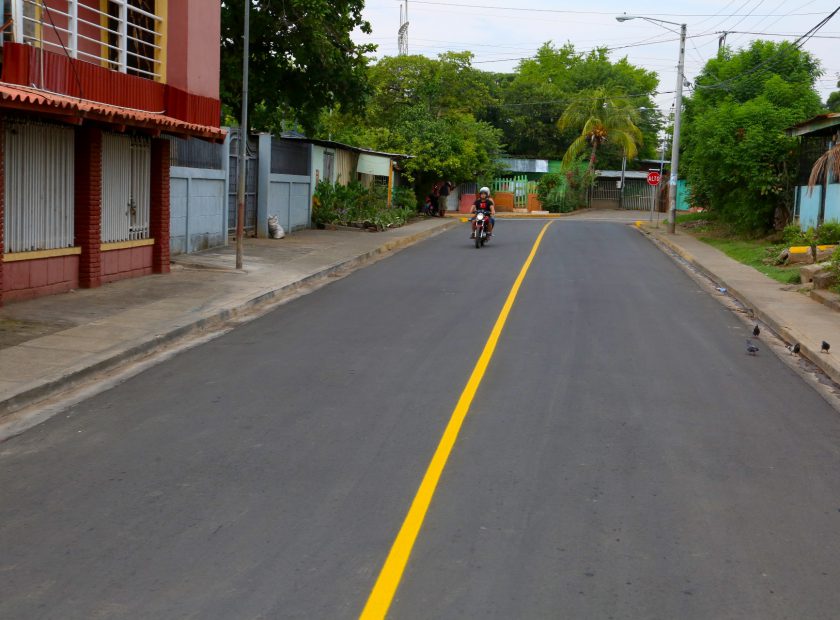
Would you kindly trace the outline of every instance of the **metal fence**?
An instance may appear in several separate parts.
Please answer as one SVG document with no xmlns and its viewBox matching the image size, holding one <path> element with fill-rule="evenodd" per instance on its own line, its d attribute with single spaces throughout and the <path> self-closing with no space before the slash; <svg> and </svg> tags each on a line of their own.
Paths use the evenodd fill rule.
<svg viewBox="0 0 840 620">
<path fill-rule="evenodd" d="M 104 0 L 95 6 L 75 0 L 67 0 L 61 3 L 38 0 L 12 0 L 10 4 L 12 17 L 12 35 L 15 41 L 33 45 L 38 48 L 69 56 L 98 65 L 102 63 L 110 69 L 150 79 L 158 79 L 161 74 L 162 33 L 165 26 L 163 19 L 155 14 L 154 0 Z"/>
<path fill-rule="evenodd" d="M 151 142 L 146 138 L 104 133 L 103 137 L 102 152 L 102 229 L 101 238 L 103 242 L 115 242 L 144 239 L 149 237 L 150 217 Z"/>
<path fill-rule="evenodd" d="M 258 142 L 256 138 L 249 136 L 246 146 L 246 176 L 245 199 L 245 214 L 244 229 L 251 234 L 256 231 L 258 176 Z M 230 144 L 228 198 L 228 232 L 234 231 L 236 227 L 237 203 L 237 196 L 239 177 L 239 128 L 233 128 L 230 132 Z"/>
<path fill-rule="evenodd" d="M 501 192 L 514 194 L 514 208 L 527 208 L 528 200 L 528 194 L 535 194 L 537 190 L 537 181 L 529 181 L 528 177 L 523 175 L 511 177 L 494 179 L 490 186 L 491 192 L 495 194 Z"/>
<path fill-rule="evenodd" d="M 5 137 L 5 233 L 3 243 L 4 253 L 21 252 L 72 247 L 74 242 L 74 130 L 68 127 L 7 119 Z"/>
<path fill-rule="evenodd" d="M 170 166 L 203 169 L 224 170 L 224 145 L 202 140 L 194 139 L 170 138 Z"/>
</svg>

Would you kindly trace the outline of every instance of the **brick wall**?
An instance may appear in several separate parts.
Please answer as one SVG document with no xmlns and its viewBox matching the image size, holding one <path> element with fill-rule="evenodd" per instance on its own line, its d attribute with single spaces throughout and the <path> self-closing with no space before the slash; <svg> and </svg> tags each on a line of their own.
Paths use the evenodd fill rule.
<svg viewBox="0 0 840 620">
<path fill-rule="evenodd" d="M 92 288 L 100 286 L 102 282 L 101 248 L 102 176 L 102 130 L 94 128 L 84 127 L 77 130 L 75 141 L 75 164 L 74 173 L 75 195 L 75 245 L 80 246 L 82 251 L 79 261 L 79 287 Z"/>
<path fill-rule="evenodd" d="M 154 273 L 168 273 L 170 269 L 170 145 L 168 140 L 162 139 L 153 139 L 151 146 L 151 189 L 150 212 L 150 232 L 154 240 L 152 263 Z"/>
</svg>

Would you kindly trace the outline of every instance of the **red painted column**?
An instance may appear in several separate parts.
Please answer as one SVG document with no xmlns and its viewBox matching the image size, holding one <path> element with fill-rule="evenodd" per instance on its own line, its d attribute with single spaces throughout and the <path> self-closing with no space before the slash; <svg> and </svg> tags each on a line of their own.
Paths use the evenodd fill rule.
<svg viewBox="0 0 840 620">
<path fill-rule="evenodd" d="M 3 306 L 3 270 L 4 234 L 5 206 L 5 132 L 4 117 L 0 114 L 0 306 Z"/>
<path fill-rule="evenodd" d="M 78 129 L 75 138 L 74 190 L 75 210 L 75 245 L 81 247 L 79 266 L 79 285 L 83 288 L 94 288 L 101 285 L 101 224 L 102 202 L 102 130 L 83 126 Z"/>
<path fill-rule="evenodd" d="M 169 273 L 170 269 L 170 142 L 163 139 L 153 139 L 151 146 L 151 190 L 150 213 L 150 232 L 154 240 L 152 265 L 154 273 Z"/>
</svg>

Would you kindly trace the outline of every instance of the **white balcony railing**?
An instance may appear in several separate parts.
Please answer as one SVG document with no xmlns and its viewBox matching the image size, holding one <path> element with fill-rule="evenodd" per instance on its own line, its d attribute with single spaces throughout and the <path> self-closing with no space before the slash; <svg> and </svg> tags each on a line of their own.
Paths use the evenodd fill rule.
<svg viewBox="0 0 840 620">
<path fill-rule="evenodd" d="M 161 50 L 163 42 L 163 20 L 153 12 L 154 0 L 108 0 L 101 4 L 96 0 L 12 0 L 13 36 L 14 41 L 32 45 L 40 49 L 64 54 L 118 71 L 155 80 L 161 77 Z"/>
</svg>

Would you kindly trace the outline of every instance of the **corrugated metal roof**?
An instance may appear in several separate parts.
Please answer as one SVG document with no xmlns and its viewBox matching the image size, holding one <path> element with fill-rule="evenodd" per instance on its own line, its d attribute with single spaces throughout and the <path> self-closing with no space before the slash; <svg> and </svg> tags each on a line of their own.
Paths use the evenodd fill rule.
<svg viewBox="0 0 840 620">
<path fill-rule="evenodd" d="M 285 132 L 279 137 L 284 140 L 308 143 L 329 148 L 337 148 L 347 150 L 361 154 L 367 154 L 392 158 L 397 159 L 407 159 L 415 157 L 407 154 L 392 153 L 379 151 L 350 145 L 330 140 L 310 138 L 304 136 L 296 132 Z"/>
<path fill-rule="evenodd" d="M 0 107 L 92 120 L 120 125 L 138 126 L 183 136 L 191 136 L 220 141 L 224 140 L 226 133 L 224 129 L 190 123 L 162 114 L 127 108 L 81 99 L 69 97 L 41 90 L 0 82 Z"/>
<path fill-rule="evenodd" d="M 814 117 L 788 128 L 785 132 L 790 136 L 800 136 L 825 130 L 840 124 L 840 113 L 826 113 Z"/>
</svg>

